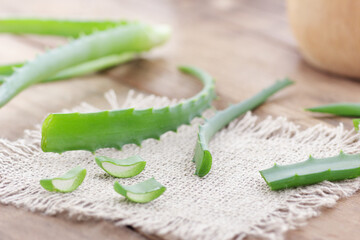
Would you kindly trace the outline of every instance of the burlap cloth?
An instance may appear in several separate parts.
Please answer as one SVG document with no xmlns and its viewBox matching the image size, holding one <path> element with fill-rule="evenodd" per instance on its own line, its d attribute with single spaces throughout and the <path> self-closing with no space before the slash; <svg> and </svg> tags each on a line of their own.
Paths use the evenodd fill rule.
<svg viewBox="0 0 360 240">
<path fill-rule="evenodd" d="M 347 153 L 355 153 L 360 148 L 359 135 L 344 129 L 342 124 L 335 128 L 319 125 L 303 130 L 283 117 L 260 119 L 248 112 L 245 116 L 234 121 L 214 137 L 210 144 L 210 148 L 213 155 L 213 166 L 210 174 L 202 179 L 194 175 L 195 166 L 192 160 L 198 126 L 203 120 L 198 118 L 192 121 L 192 126 L 180 126 L 178 133 L 169 132 L 163 135 L 160 140 L 145 140 L 141 147 L 127 145 L 120 151 L 109 149 L 98 150 L 95 154 L 118 158 L 123 158 L 137 154 L 147 161 L 146 169 L 136 177 L 128 179 L 116 179 L 105 174 L 95 163 L 93 154 L 83 151 L 68 152 L 61 154 L 43 153 L 40 148 L 40 136 L 39 125 L 33 130 L 26 130 L 23 138 L 16 141 L 0 139 L 0 203 L 9 204 L 50 215 L 65 213 L 70 217 L 78 219 L 106 219 L 119 226 L 130 225 L 146 233 L 160 236 L 170 239 L 241 239 L 250 234 L 270 239 L 281 239 L 286 230 L 305 224 L 308 218 L 318 215 L 323 207 L 332 207 L 339 198 L 349 196 L 360 188 L 360 179 L 333 183 L 327 182 L 307 187 L 275 192 L 270 191 L 258 171 L 272 166 L 274 162 L 285 164 L 303 161 L 311 154 L 315 157 L 324 157 L 338 154 L 341 149 Z M 113 183 L 117 180 L 124 184 L 133 184 L 144 180 L 152 176 L 167 187 L 167 191 L 159 198 L 147 204 L 137 204 L 129 202 L 113 190 Z M 65 194 L 48 192 L 41 188 L 39 182 L 41 178 L 53 177 L 64 173 L 76 165 L 84 166 L 89 172 L 82 185 L 74 192 Z M 130 92 L 127 100 L 121 107 L 158 107 L 176 103 L 166 98 L 139 95 Z M 106 96 L 112 108 L 119 108 L 114 92 L 109 92 Z M 92 111 L 98 109 L 83 103 L 76 111 Z M 214 113 L 210 109 L 205 115 L 210 116 Z"/>
</svg>

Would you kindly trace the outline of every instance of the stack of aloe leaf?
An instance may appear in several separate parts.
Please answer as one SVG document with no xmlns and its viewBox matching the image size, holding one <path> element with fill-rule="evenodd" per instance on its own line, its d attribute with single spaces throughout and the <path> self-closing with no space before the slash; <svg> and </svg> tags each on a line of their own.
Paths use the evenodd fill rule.
<svg viewBox="0 0 360 240">
<path fill-rule="evenodd" d="M 138 22 L 124 21 L 87 21 L 40 19 L 1 19 L 0 24 L 0 33 L 52 35 L 74 38 L 64 45 L 48 51 L 27 62 L 0 66 L 0 108 L 23 90 L 34 84 L 61 80 L 96 72 L 133 60 L 141 53 L 163 44 L 169 39 L 171 32 L 169 26 L 157 25 L 150 25 Z M 199 79 L 203 84 L 203 89 L 193 97 L 171 106 L 138 110 L 132 108 L 88 113 L 56 113 L 48 115 L 43 123 L 41 145 L 42 151 L 59 153 L 75 150 L 85 150 L 93 152 L 101 148 L 115 148 L 120 150 L 124 144 L 135 144 L 140 146 L 143 140 L 151 138 L 159 139 L 162 134 L 169 131 L 176 132 L 179 126 L 190 123 L 193 118 L 201 116 L 215 98 L 215 82 L 212 76 L 199 68 L 188 66 L 180 66 L 178 70 Z M 280 167 L 276 165 L 271 169 L 260 171 L 267 184 L 274 190 L 316 183 L 325 180 L 338 180 L 359 176 L 352 166 L 360 159 L 357 155 L 342 155 L 327 159 L 310 159 L 303 163 Z M 211 171 L 212 157 L 208 144 L 212 137 L 232 120 L 264 103 L 269 97 L 294 82 L 288 79 L 279 81 L 250 98 L 217 113 L 200 126 L 193 159 L 196 170 L 195 174 L 202 178 Z M 148 202 L 158 197 L 165 191 L 164 187 L 153 178 L 133 186 L 123 186 L 117 182 L 114 186 L 115 190 L 134 202 Z M 41 185 L 49 191 L 66 192 L 75 190 L 85 178 L 86 170 L 77 166 L 61 177 L 41 180 Z M 127 165 L 122 165 L 122 161 L 96 157 L 96 162 L 101 168 L 114 177 L 120 177 L 132 172 L 139 174 L 143 170 L 134 166 L 145 166 L 142 161 Z M 114 166 L 106 169 L 109 164 Z"/>
</svg>

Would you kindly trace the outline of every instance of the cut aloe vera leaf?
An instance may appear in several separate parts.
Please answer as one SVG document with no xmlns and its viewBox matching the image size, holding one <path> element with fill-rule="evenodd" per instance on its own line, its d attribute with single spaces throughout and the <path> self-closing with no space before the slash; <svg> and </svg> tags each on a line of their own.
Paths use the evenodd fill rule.
<svg viewBox="0 0 360 240">
<path fill-rule="evenodd" d="M 133 202 L 142 203 L 146 203 L 152 201 L 162 195 L 163 193 L 166 189 L 166 187 L 161 184 L 154 179 L 155 178 L 151 178 L 147 180 L 137 184 L 129 186 L 121 185 L 120 183 L 116 182 L 114 184 L 114 190 L 129 200 Z"/>
<path fill-rule="evenodd" d="M 49 191 L 54 192 L 61 192 L 65 193 L 67 192 L 71 192 L 78 188 L 82 183 L 86 175 L 86 169 L 83 168 L 78 166 L 72 169 L 63 175 L 59 177 L 57 177 L 50 179 L 44 179 L 40 180 L 40 183 L 43 188 Z"/>
<path fill-rule="evenodd" d="M 263 178 L 272 190 L 278 190 L 314 184 L 327 180 L 328 181 L 337 181 L 354 178 L 360 176 L 360 154 L 346 154 L 341 151 L 339 155 L 326 158 L 315 158 L 311 156 L 305 161 L 293 164 L 285 165 L 275 165 L 269 169 L 261 170 L 260 173 Z"/>
<path fill-rule="evenodd" d="M 116 159 L 103 156 L 99 156 L 95 157 L 95 160 L 99 167 L 100 167 L 106 172 L 112 176 L 120 178 L 127 178 L 135 176 L 142 172 L 144 170 L 146 163 L 142 158 L 136 155 L 125 159 Z"/>
</svg>

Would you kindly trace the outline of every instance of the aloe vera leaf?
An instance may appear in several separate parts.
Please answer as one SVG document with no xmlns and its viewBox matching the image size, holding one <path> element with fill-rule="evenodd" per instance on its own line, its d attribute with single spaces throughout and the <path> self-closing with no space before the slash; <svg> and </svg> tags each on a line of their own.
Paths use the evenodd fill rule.
<svg viewBox="0 0 360 240">
<path fill-rule="evenodd" d="M 123 178 L 127 178 L 135 176 L 142 172 L 144 170 L 146 163 L 142 158 L 136 155 L 125 159 L 116 159 L 103 156 L 99 156 L 95 157 L 95 160 L 98 166 L 113 177 Z"/>
<path fill-rule="evenodd" d="M 41 82 L 49 82 L 61 80 L 85 75 L 90 74 L 110 68 L 115 66 L 121 64 L 128 62 L 136 58 L 136 54 L 130 53 L 125 53 L 118 55 L 112 55 L 97 59 L 63 70 L 54 75 L 54 76 L 44 80 Z M 8 71 L 7 75 L 0 75 L 0 84 L 7 80 L 5 79 L 12 74 L 15 70 L 11 71 L 13 72 Z M 0 65 L 0 74 L 2 73 L 1 70 L 2 70 Z M 17 64 L 18 67 L 23 65 Z M 12 65 L 7 65 L 10 66 Z"/>
<path fill-rule="evenodd" d="M 3 19 L 0 19 L 0 33 L 27 34 L 52 35 L 58 36 L 71 37 L 77 37 L 83 34 L 89 34 L 94 32 L 94 30 L 103 30 L 120 26 L 125 26 L 130 23 L 127 21 L 101 21 L 72 20 L 50 19 L 24 18 L 7 18 Z"/>
<path fill-rule="evenodd" d="M 353 124 L 356 131 L 360 131 L 359 130 L 360 119 L 353 119 Z"/>
<path fill-rule="evenodd" d="M 356 103 L 334 103 L 336 104 L 331 104 L 314 107 L 305 109 L 307 111 L 322 113 L 326 113 L 340 116 L 351 117 L 360 117 L 360 104 Z"/>
<path fill-rule="evenodd" d="M 140 146 L 142 141 L 149 138 L 160 139 L 160 135 L 168 131 L 176 131 L 179 126 L 185 124 L 189 124 L 194 117 L 200 116 L 202 112 L 210 106 L 211 102 L 215 97 L 214 84 L 214 79 L 207 73 L 197 68 L 188 66 L 183 66 L 178 69 L 183 72 L 194 76 L 200 79 L 204 85 L 203 89 L 197 95 L 178 104 L 156 109 L 151 108 L 142 110 L 127 109 L 89 113 L 64 113 L 50 114 L 44 121 L 42 127 L 42 134 L 41 147 L 44 152 L 55 152 L 59 153 L 72 150 L 86 150 L 93 152 L 100 148 L 114 148 L 121 149 L 122 145 L 133 143 Z"/>
<path fill-rule="evenodd" d="M 40 180 L 40 183 L 43 188 L 49 191 L 54 192 L 71 192 L 78 188 L 82 183 L 86 175 L 86 169 L 82 168 L 78 166 L 72 169 L 63 175 L 62 176 L 49 179 L 44 179 Z"/>
<path fill-rule="evenodd" d="M 341 151 L 339 155 L 333 157 L 316 159 L 311 156 L 305 161 L 293 164 L 280 166 L 276 164 L 271 168 L 260 171 L 262 177 L 272 190 L 277 190 L 314 184 L 327 180 L 328 181 L 336 181 L 354 178 L 360 176 L 360 154 L 356 154 L 352 155 L 346 154 Z"/>
<path fill-rule="evenodd" d="M 230 122 L 244 113 L 257 107 L 267 100 L 267 99 L 278 91 L 289 85 L 293 84 L 294 82 L 288 79 L 284 79 L 263 90 L 259 93 L 252 97 L 246 100 L 235 105 L 233 105 L 224 110 L 218 112 L 211 118 L 207 120 L 203 125 L 199 126 L 198 139 L 196 144 L 194 156 L 193 160 L 196 165 L 196 169 L 195 174 L 201 177 L 206 176 L 209 172 L 211 168 L 212 164 L 212 156 L 210 151 L 208 147 L 209 142 L 216 132 L 220 130 Z"/>
<path fill-rule="evenodd" d="M 53 76 L 60 71 L 89 61 L 108 56 L 127 52 L 131 52 L 135 53 L 149 50 L 154 47 L 162 44 L 167 41 L 170 35 L 170 29 L 166 26 L 152 26 L 139 23 L 137 24 L 131 24 L 102 31 L 79 38 L 61 47 L 53 49 L 41 55 L 15 71 L 0 87 L 0 107 L 4 105 L 20 92 L 31 85 L 45 80 Z"/>
<path fill-rule="evenodd" d="M 0 75 L 3 76 L 9 76 L 13 73 L 15 68 L 17 68 L 22 67 L 24 63 L 15 63 L 13 64 L 1 65 L 0 68 Z"/>
<path fill-rule="evenodd" d="M 114 190 L 129 200 L 133 202 L 140 203 L 146 203 L 154 200 L 163 194 L 166 189 L 166 187 L 161 184 L 154 179 L 155 178 L 151 178 L 147 180 L 137 184 L 129 186 L 121 185 L 120 183 L 116 182 L 114 184 Z"/>
</svg>

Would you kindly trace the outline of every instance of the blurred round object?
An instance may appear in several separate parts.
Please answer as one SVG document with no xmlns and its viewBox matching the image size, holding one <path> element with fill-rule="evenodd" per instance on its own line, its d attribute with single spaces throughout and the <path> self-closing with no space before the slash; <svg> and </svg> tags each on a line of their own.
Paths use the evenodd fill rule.
<svg viewBox="0 0 360 240">
<path fill-rule="evenodd" d="M 289 20 L 301 51 L 304 57 L 309 63 L 318 68 L 326 71 L 350 77 L 360 78 L 360 0 L 287 0 Z"/>
</svg>

